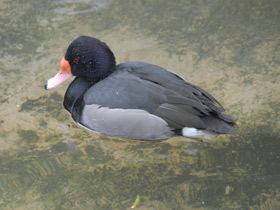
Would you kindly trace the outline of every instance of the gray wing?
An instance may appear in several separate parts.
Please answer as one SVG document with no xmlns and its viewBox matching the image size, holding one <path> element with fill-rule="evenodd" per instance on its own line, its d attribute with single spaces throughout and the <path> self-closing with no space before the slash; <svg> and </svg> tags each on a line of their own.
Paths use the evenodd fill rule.
<svg viewBox="0 0 280 210">
<path fill-rule="evenodd" d="M 200 129 L 205 129 L 214 133 L 230 133 L 235 123 L 232 118 L 222 113 L 224 110 L 216 99 L 202 89 L 192 84 L 187 82 L 181 77 L 158 66 L 140 62 L 127 62 L 117 66 L 115 72 L 108 77 L 91 87 L 84 96 L 84 101 L 86 105 L 97 104 L 102 107 L 126 109 L 134 109 L 143 110 L 162 119 L 167 122 L 170 127 L 176 129 L 181 129 L 185 127 L 192 127 Z"/>
</svg>

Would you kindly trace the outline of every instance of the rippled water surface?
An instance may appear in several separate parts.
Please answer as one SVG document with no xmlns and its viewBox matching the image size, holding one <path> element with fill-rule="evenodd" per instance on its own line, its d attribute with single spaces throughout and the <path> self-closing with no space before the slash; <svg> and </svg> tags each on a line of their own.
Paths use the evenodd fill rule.
<svg viewBox="0 0 280 210">
<path fill-rule="evenodd" d="M 84 0 L 80 1 L 68 0 L 2 0 L 0 4 L 0 107 L 0 209 L 79 209 L 116 210 L 130 209 L 137 195 L 142 198 L 138 210 L 230 209 L 280 209 L 280 93 L 279 89 L 280 73 L 280 2 L 276 0 L 266 1 L 242 0 L 199 0 L 195 1 L 189 0 L 138 0 Z M 70 42 L 79 35 L 90 35 L 103 40 L 109 45 L 115 54 L 118 63 L 135 60 L 153 63 L 178 73 L 189 81 L 200 86 L 215 96 L 238 122 L 238 127 L 232 135 L 218 137 L 212 142 L 202 142 L 184 138 L 174 138 L 161 142 L 150 142 L 126 140 L 90 133 L 77 126 L 62 105 L 64 94 L 69 82 L 53 90 L 44 91 L 44 83 L 59 70 L 59 62 Z"/>
</svg>

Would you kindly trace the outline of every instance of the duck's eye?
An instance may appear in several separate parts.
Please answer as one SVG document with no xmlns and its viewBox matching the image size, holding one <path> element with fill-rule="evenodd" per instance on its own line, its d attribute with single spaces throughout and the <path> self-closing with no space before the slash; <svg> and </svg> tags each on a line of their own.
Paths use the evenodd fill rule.
<svg viewBox="0 0 280 210">
<path fill-rule="evenodd" d="M 79 61 L 78 57 L 77 59 L 76 57 L 73 61 L 74 63 L 78 63 Z"/>
</svg>

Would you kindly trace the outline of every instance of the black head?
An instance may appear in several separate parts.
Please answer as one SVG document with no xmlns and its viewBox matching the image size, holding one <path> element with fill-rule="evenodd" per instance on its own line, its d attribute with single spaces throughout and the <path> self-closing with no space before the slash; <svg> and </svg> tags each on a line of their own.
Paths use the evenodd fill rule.
<svg viewBox="0 0 280 210">
<path fill-rule="evenodd" d="M 101 79 L 107 76 L 112 72 L 115 65 L 115 58 L 112 52 L 108 46 L 103 42 L 95 38 L 86 36 L 80 36 L 71 43 L 68 48 L 65 55 L 65 60 L 68 61 L 71 67 L 71 71 L 74 76 L 79 76 L 84 77 L 90 79 Z"/>
</svg>

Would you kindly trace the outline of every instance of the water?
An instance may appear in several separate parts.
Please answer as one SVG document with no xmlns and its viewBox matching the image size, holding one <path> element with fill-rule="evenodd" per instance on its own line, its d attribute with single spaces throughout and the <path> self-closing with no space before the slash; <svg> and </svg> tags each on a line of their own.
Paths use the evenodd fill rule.
<svg viewBox="0 0 280 210">
<path fill-rule="evenodd" d="M 0 2 L 0 56 L 0 146 L 0 209 L 130 209 L 138 193 L 142 198 L 138 210 L 167 209 L 280 209 L 280 120 L 279 98 L 280 65 L 279 61 L 280 53 L 280 1 L 200 0 L 196 1 L 186 0 L 167 1 L 163 0 L 139 1 L 111 0 L 103 1 L 44 0 L 18 1 L 5 0 Z M 238 122 L 238 127 L 232 135 L 218 137 L 212 142 L 201 142 L 183 138 L 174 138 L 166 141 L 154 143 L 121 139 L 90 133 L 77 126 L 62 105 L 64 93 L 69 82 L 51 91 L 44 91 L 44 83 L 58 71 L 60 60 L 70 42 L 79 35 L 90 35 L 101 39 L 109 45 L 115 54 L 118 63 L 133 60 L 149 62 L 173 71 L 208 91 L 217 98 Z"/>
</svg>

